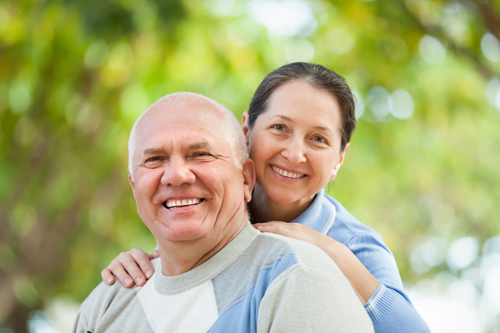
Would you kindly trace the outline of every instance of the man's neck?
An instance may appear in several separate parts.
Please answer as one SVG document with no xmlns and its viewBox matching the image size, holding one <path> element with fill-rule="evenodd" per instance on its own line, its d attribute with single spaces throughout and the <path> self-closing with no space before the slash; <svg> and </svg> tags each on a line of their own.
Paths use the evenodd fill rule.
<svg viewBox="0 0 500 333">
<path fill-rule="evenodd" d="M 236 226 L 227 232 L 214 242 L 209 242 L 210 236 L 206 236 L 195 241 L 175 242 L 165 242 L 158 240 L 163 275 L 167 276 L 173 276 L 185 273 L 201 265 L 232 241 L 241 231 L 245 226 L 248 220 L 248 214 L 244 214 L 246 216 L 234 225 Z"/>
<path fill-rule="evenodd" d="M 315 196 L 301 199 L 291 203 L 280 203 L 272 200 L 258 184 L 256 184 L 253 194 L 253 199 L 249 204 L 249 208 L 251 215 L 252 223 L 260 223 L 272 221 L 276 221 L 291 222 L 303 213 L 312 203 Z"/>
</svg>

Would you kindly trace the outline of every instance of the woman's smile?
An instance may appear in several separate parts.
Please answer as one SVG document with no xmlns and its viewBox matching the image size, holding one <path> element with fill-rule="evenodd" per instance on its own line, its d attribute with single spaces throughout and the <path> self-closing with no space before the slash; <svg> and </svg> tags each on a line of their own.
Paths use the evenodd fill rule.
<svg viewBox="0 0 500 333">
<path fill-rule="evenodd" d="M 257 119 L 253 127 L 248 133 L 249 152 L 256 165 L 257 182 L 264 190 L 268 199 L 275 202 L 284 203 L 292 203 L 298 201 L 311 200 L 329 181 L 343 162 L 343 155 L 340 151 L 341 136 L 340 132 L 341 116 L 340 107 L 336 98 L 328 92 L 314 87 L 305 81 L 295 80 L 286 83 L 277 88 L 270 97 L 267 109 Z"/>
<path fill-rule="evenodd" d="M 302 173 L 296 172 L 290 170 L 284 169 L 286 168 L 276 166 L 274 165 L 270 165 L 271 168 L 279 175 L 285 178 L 290 179 L 298 179 L 306 177 L 306 175 Z"/>
</svg>

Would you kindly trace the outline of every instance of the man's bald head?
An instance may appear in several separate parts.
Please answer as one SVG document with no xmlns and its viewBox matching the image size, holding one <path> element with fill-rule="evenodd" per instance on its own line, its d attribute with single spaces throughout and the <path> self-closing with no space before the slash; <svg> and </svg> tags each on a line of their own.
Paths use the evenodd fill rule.
<svg viewBox="0 0 500 333">
<path fill-rule="evenodd" d="M 164 108 L 164 109 L 196 102 L 204 103 L 208 103 L 215 107 L 219 112 L 220 118 L 220 123 L 219 127 L 212 130 L 219 131 L 221 136 L 230 144 L 233 154 L 235 164 L 240 168 L 245 159 L 249 157 L 246 149 L 245 138 L 243 132 L 237 119 L 231 111 L 221 104 L 212 99 L 196 93 L 188 92 L 180 92 L 165 96 L 157 101 L 138 118 L 132 128 L 129 139 L 129 163 L 128 168 L 129 172 L 133 177 L 133 159 L 137 137 L 137 129 L 140 124 L 143 117 L 153 109 Z"/>
</svg>

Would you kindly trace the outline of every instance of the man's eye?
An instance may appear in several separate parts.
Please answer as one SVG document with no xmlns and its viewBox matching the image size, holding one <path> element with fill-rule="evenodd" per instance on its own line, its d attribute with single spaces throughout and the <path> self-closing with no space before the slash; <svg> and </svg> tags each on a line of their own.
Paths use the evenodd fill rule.
<svg viewBox="0 0 500 333">
<path fill-rule="evenodd" d="M 205 152 L 197 152 L 193 154 L 194 157 L 198 157 L 211 156 L 209 153 Z"/>
<path fill-rule="evenodd" d="M 156 156 L 155 157 L 151 157 L 146 160 L 146 162 L 153 162 L 160 161 L 161 159 L 160 157 Z"/>
<path fill-rule="evenodd" d="M 285 127 L 282 125 L 274 125 L 273 128 L 279 131 L 285 131 Z"/>
</svg>

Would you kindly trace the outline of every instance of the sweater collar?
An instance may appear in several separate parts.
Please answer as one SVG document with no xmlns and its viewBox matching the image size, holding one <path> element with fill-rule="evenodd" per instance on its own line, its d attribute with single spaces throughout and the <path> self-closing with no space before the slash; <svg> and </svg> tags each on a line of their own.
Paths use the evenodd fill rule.
<svg viewBox="0 0 500 333">
<path fill-rule="evenodd" d="M 291 222 L 299 223 L 303 225 L 307 226 L 323 234 L 325 234 L 329 231 L 333 224 L 336 217 L 336 209 L 334 205 L 328 201 L 323 188 L 315 197 L 312 204 L 299 216 Z"/>
<path fill-rule="evenodd" d="M 155 273 L 152 278 L 156 291 L 162 294 L 174 294 L 182 292 L 194 287 L 213 278 L 234 262 L 247 248 L 250 245 L 260 232 L 251 226 L 250 222 L 248 222 L 239 234 L 234 239 L 218 252 L 201 265 L 189 271 L 179 275 L 173 276 L 166 276 L 162 274 L 160 259 L 155 268 Z"/>
</svg>

